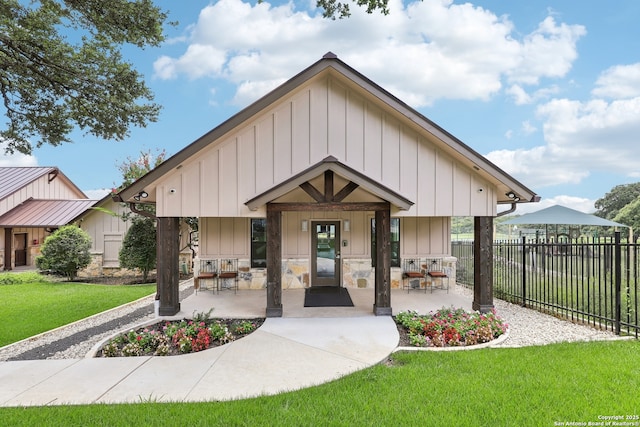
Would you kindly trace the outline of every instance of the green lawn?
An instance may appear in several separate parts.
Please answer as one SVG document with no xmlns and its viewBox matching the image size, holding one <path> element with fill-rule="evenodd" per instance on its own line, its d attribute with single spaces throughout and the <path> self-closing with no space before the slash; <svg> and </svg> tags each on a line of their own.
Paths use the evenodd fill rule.
<svg viewBox="0 0 640 427">
<path fill-rule="evenodd" d="M 575 343 L 513 349 L 487 349 L 471 351 L 399 353 L 393 356 L 393 363 L 378 365 L 324 385 L 280 395 L 229 402 L 155 404 L 152 397 L 142 395 L 140 404 L 120 405 L 59 406 L 36 408 L 0 408 L 0 417 L 5 425 L 88 426 L 402 426 L 553 426 L 562 423 L 595 423 L 602 416 L 640 416 L 640 341 L 618 341 L 611 342 Z"/>
<path fill-rule="evenodd" d="M 133 285 L 121 286 L 86 284 L 63 282 L 49 283 L 45 277 L 32 273 L 2 273 L 0 277 L 0 299 L 2 306 L 0 313 L 0 347 L 40 333 L 75 321 L 126 303 L 154 293 L 157 285 Z"/>
</svg>

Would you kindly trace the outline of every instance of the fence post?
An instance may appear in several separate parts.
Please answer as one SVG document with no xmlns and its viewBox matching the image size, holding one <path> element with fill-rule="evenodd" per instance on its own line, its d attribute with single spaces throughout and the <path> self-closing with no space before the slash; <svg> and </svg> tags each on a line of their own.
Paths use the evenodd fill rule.
<svg viewBox="0 0 640 427">
<path fill-rule="evenodd" d="M 522 236 L 522 278 L 522 307 L 526 307 L 526 296 L 527 292 L 526 281 L 526 271 L 527 267 L 526 260 L 526 237 Z"/>
<path fill-rule="evenodd" d="M 615 231 L 614 261 L 615 301 L 615 334 L 620 336 L 621 330 L 621 261 L 622 263 L 621 254 L 621 236 L 619 231 Z"/>
</svg>

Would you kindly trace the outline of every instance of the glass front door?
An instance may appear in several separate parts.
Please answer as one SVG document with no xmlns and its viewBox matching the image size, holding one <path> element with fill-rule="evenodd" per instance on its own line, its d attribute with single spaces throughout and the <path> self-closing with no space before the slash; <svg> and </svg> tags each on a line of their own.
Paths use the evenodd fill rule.
<svg viewBox="0 0 640 427">
<path fill-rule="evenodd" d="M 340 222 L 330 221 L 320 221 L 318 222 L 312 222 L 312 253 L 311 260 L 312 286 L 340 286 L 340 227 Z"/>
</svg>

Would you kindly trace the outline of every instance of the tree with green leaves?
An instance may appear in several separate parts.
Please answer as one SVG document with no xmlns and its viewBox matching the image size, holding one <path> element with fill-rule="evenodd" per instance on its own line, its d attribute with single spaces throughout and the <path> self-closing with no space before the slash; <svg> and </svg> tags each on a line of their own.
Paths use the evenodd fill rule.
<svg viewBox="0 0 640 427">
<path fill-rule="evenodd" d="M 71 281 L 76 277 L 78 271 L 88 266 L 91 260 L 90 250 L 91 246 L 91 237 L 82 229 L 74 225 L 68 225 L 60 228 L 46 238 L 41 248 L 41 253 L 36 259 L 36 266 L 41 270 L 47 270 L 65 276 Z"/>
<path fill-rule="evenodd" d="M 140 156 L 136 159 L 129 157 L 124 161 L 117 165 L 118 169 L 122 174 L 123 182 L 117 189 L 122 189 L 130 185 L 138 179 L 165 161 L 167 155 L 166 151 L 157 149 L 155 154 L 150 150 L 140 152 Z"/>
<path fill-rule="evenodd" d="M 323 10 L 323 17 L 333 19 L 340 18 L 338 19 L 348 18 L 351 14 L 350 8 L 348 2 L 342 2 L 338 0 L 317 0 L 316 5 Z M 366 7 L 366 12 L 370 14 L 377 10 L 381 13 L 385 15 L 389 14 L 388 4 L 388 0 L 354 0 L 353 3 L 360 7 Z"/>
<path fill-rule="evenodd" d="M 123 180 L 122 184 L 114 191 L 120 190 L 130 185 L 138 179 L 165 161 L 167 155 L 166 151 L 157 149 L 153 154 L 152 150 L 141 151 L 138 158 L 127 157 L 127 159 L 117 165 L 118 168 L 122 174 Z M 192 231 L 198 231 L 198 219 L 193 217 L 188 217 L 181 219 L 190 227 Z M 155 214 L 155 205 L 140 203 L 135 207 L 139 210 L 151 214 Z M 123 216 L 123 221 L 128 221 L 132 214 L 126 212 Z"/>
<path fill-rule="evenodd" d="M 7 121 L 4 127 L 0 127 L 0 142 L 4 142 L 6 151 L 30 154 L 34 148 L 47 144 L 56 146 L 69 141 L 69 135 L 75 127 L 99 138 L 121 140 L 127 137 L 131 126 L 143 126 L 157 120 L 160 107 L 153 103 L 153 95 L 140 74 L 122 57 L 121 48 L 126 45 L 141 48 L 159 46 L 164 39 L 163 27 L 168 15 L 153 4 L 152 0 L 42 0 L 36 1 L 0 0 L 0 96 Z"/>
<path fill-rule="evenodd" d="M 143 281 L 146 282 L 150 271 L 156 268 L 156 249 L 157 245 L 156 241 L 157 237 L 155 223 L 153 219 L 147 217 L 135 216 L 133 222 L 126 234 L 119 254 L 120 267 L 131 269 L 138 269 L 142 271 Z"/>
<path fill-rule="evenodd" d="M 632 228 L 634 235 L 634 239 L 637 238 L 638 234 L 640 231 L 640 197 L 636 198 L 636 199 L 619 210 L 618 214 L 614 217 L 614 221 L 624 224 Z"/>
<path fill-rule="evenodd" d="M 614 219 L 625 206 L 635 201 L 640 195 L 640 182 L 636 183 L 620 185 L 616 186 L 604 196 L 596 201 L 594 205 L 597 210 L 594 215 L 607 219 L 618 221 Z"/>
</svg>

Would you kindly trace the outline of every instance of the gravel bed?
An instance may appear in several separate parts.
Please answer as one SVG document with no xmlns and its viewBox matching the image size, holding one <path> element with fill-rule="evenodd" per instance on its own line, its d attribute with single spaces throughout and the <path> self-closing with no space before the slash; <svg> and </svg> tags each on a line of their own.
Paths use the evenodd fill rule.
<svg viewBox="0 0 640 427">
<path fill-rule="evenodd" d="M 564 342 L 625 339 L 609 331 L 600 330 L 587 325 L 578 324 L 514 304 L 494 298 L 494 305 L 496 312 L 509 326 L 509 337 L 494 347 L 516 347 L 542 345 Z M 455 291 L 472 297 L 474 291 L 460 286 L 454 286 Z"/>
<path fill-rule="evenodd" d="M 82 358 L 97 344 L 118 331 L 136 327 L 141 323 L 154 319 L 153 295 L 136 302 L 114 309 L 0 349 L 0 361 Z M 494 303 L 497 313 L 509 326 L 509 337 L 495 347 L 517 347 L 548 344 L 561 342 L 623 339 L 612 332 L 599 330 L 589 326 L 572 323 L 536 311 L 495 299 Z M 180 299 L 185 298 L 194 291 L 190 280 L 180 284 Z M 473 292 L 469 289 L 459 286 L 452 286 L 450 291 L 472 296 Z"/>
<path fill-rule="evenodd" d="M 0 348 L 0 361 L 59 359 L 83 358 L 94 346 L 118 331 L 133 328 L 142 323 L 154 319 L 154 294 L 150 296 L 131 303 L 33 337 L 5 347 Z M 193 292 L 192 282 L 188 281 L 180 284 L 180 299 L 187 297 Z"/>
</svg>

